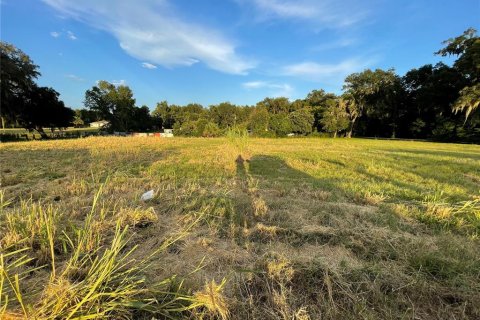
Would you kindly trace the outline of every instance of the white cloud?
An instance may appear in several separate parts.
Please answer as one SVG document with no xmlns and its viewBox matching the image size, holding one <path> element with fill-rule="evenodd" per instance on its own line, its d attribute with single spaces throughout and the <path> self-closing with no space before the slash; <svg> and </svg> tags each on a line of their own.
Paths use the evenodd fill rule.
<svg viewBox="0 0 480 320">
<path fill-rule="evenodd" d="M 254 0 L 254 4 L 260 9 L 267 13 L 274 14 L 281 17 L 290 17 L 309 18 L 315 15 L 315 7 L 307 3 L 299 1 L 293 1 L 271 0 Z"/>
<path fill-rule="evenodd" d="M 75 35 L 72 31 L 63 31 L 66 33 L 66 37 L 70 39 L 71 40 L 75 40 L 78 38 Z M 52 31 L 54 32 L 50 32 L 50 35 L 55 38 L 59 38 L 59 37 L 63 36 L 62 32 Z"/>
<path fill-rule="evenodd" d="M 119 42 L 122 49 L 132 56 L 140 60 L 145 60 L 168 67 L 179 66 L 190 66 L 201 61 L 212 69 L 231 74 L 246 74 L 248 70 L 254 67 L 255 63 L 237 55 L 235 44 L 225 36 L 216 30 L 176 18 L 168 0 L 141 0 L 137 1 L 125 0 L 116 0 L 114 7 L 110 1 L 103 0 L 42 0 L 46 3 L 64 15 L 79 20 L 96 28 L 104 30 L 112 34 Z"/>
<path fill-rule="evenodd" d="M 342 48 L 350 47 L 355 45 L 359 43 L 359 39 L 353 38 L 340 38 L 340 39 L 330 42 L 323 43 L 312 47 L 311 50 L 316 52 L 325 51 Z"/>
<path fill-rule="evenodd" d="M 122 79 L 123 80 L 110 80 L 112 81 L 104 80 L 107 81 L 109 83 L 114 85 L 115 86 L 119 86 L 123 85 L 121 86 L 127 85 L 127 81 Z M 95 83 L 97 86 L 101 80 L 96 80 Z"/>
<path fill-rule="evenodd" d="M 82 82 L 86 80 L 76 75 L 72 74 L 68 74 L 67 76 L 66 74 L 66 77 L 72 80 Z"/>
<path fill-rule="evenodd" d="M 243 87 L 247 89 L 254 89 L 263 88 L 268 85 L 268 83 L 263 81 L 253 81 L 249 82 L 246 82 L 242 84 Z"/>
<path fill-rule="evenodd" d="M 143 68 L 152 69 L 156 69 L 157 67 L 156 65 L 146 62 L 144 62 L 141 64 Z"/>
<path fill-rule="evenodd" d="M 67 31 L 67 37 L 71 40 L 76 40 L 77 38 L 74 34 L 73 32 L 69 31 Z"/>
<path fill-rule="evenodd" d="M 290 97 L 294 91 L 294 88 L 290 85 L 285 83 L 281 84 L 264 81 L 249 81 L 251 82 L 246 82 L 241 85 L 248 90 L 264 89 L 268 90 L 270 96 L 277 97 Z"/>
<path fill-rule="evenodd" d="M 122 80 L 124 79 L 120 80 L 112 80 L 111 83 L 116 86 L 123 86 L 127 84 L 126 80 Z"/>
<path fill-rule="evenodd" d="M 259 19 L 264 20 L 275 18 L 292 19 L 306 21 L 325 28 L 341 28 L 350 26 L 364 19 L 368 14 L 368 10 L 365 3 L 352 0 L 344 0 L 342 1 L 336 0 L 243 0 L 238 0 L 236 2 L 253 4 Z"/>
<path fill-rule="evenodd" d="M 324 64 L 311 61 L 288 65 L 282 68 L 281 73 L 286 76 L 291 76 L 319 82 L 334 83 L 340 83 L 348 75 L 352 73 L 362 71 L 372 65 L 376 60 L 376 58 L 363 59 L 359 58 L 351 58 L 353 59 L 348 59 L 336 64 Z"/>
</svg>

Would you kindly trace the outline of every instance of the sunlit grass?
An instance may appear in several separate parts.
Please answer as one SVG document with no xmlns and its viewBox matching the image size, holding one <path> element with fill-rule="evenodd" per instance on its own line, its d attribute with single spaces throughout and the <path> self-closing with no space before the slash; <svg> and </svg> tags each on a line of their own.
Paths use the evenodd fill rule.
<svg viewBox="0 0 480 320">
<path fill-rule="evenodd" d="M 442 144 L 421 142 L 315 138 L 253 139 L 240 132 L 232 132 L 227 138 L 144 138 L 100 137 L 70 140 L 5 143 L 0 146 L 2 195 L 0 218 L 0 248 L 2 275 L 0 282 L 0 316 L 72 318 L 81 316 L 123 318 L 177 317 L 287 319 L 383 318 L 475 318 L 480 315 L 478 303 L 480 288 L 480 147 L 475 145 Z M 141 202 L 140 195 L 154 189 L 154 199 Z"/>
</svg>

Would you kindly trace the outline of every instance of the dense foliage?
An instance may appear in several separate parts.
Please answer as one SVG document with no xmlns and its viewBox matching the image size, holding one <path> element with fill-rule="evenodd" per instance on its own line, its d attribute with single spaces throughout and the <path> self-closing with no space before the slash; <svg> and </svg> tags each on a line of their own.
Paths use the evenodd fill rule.
<svg viewBox="0 0 480 320">
<path fill-rule="evenodd" d="M 394 69 L 387 70 L 375 69 L 352 74 L 346 77 L 342 95 L 338 96 L 320 89 L 311 91 L 305 99 L 290 101 L 286 97 L 266 98 L 253 106 L 238 106 L 228 102 L 212 105 L 207 108 L 195 103 L 184 106 L 172 105 L 165 101 L 159 102 L 151 114 L 150 122 L 146 113 L 141 123 L 150 123 L 150 129 L 173 128 L 176 135 L 212 137 L 223 135 L 232 127 L 247 129 L 253 135 L 263 137 L 282 137 L 290 134 L 303 135 L 320 134 L 354 136 L 427 139 L 449 141 L 480 141 L 480 116 L 477 109 L 480 102 L 479 91 L 480 42 L 475 30 L 469 29 L 463 35 L 445 42 L 445 48 L 436 53 L 442 55 L 456 55 L 457 59 L 452 67 L 442 63 L 434 65 L 425 65 L 411 70 L 402 77 L 395 73 Z M 139 129 L 134 125 L 115 125 L 115 114 L 120 117 L 120 112 L 115 110 L 123 105 L 119 102 L 107 107 L 109 112 L 100 112 L 102 103 L 90 104 L 92 92 L 99 89 L 95 87 L 86 93 L 86 106 L 90 110 L 82 110 L 82 118 L 86 123 L 91 116 L 90 111 L 98 111 L 98 118 L 103 118 L 111 121 L 115 128 L 126 131 Z M 110 90 L 127 90 L 131 100 L 131 91 L 127 88 L 102 82 Z M 129 108 L 134 108 L 132 100 Z"/>
<path fill-rule="evenodd" d="M 462 35 L 444 42 L 445 47 L 436 53 L 443 56 L 452 55 L 457 58 L 452 66 L 441 63 L 434 65 L 429 64 L 410 70 L 402 77 L 393 70 L 367 70 L 347 76 L 344 83 L 343 94 L 339 96 L 320 89 L 311 91 L 305 98 L 292 101 L 284 97 L 266 98 L 253 106 L 238 106 L 228 102 L 212 105 L 207 108 L 197 103 L 191 103 L 185 106 L 173 105 L 165 101 L 159 102 L 151 113 L 147 106 L 136 107 L 132 90 L 124 85 L 117 86 L 106 81 L 100 81 L 85 93 L 85 109 L 77 110 L 74 119 L 58 99 L 58 95 L 53 89 L 37 88 L 33 81 L 39 74 L 36 67 L 24 53 L 12 46 L 2 44 L 2 120 L 29 128 L 64 126 L 67 118 L 73 125 L 80 127 L 97 120 L 108 120 L 110 131 L 149 131 L 172 127 L 177 135 L 212 137 L 223 135 L 232 127 L 248 130 L 252 135 L 264 137 L 281 137 L 291 134 L 302 135 L 321 134 L 337 136 L 360 136 L 480 142 L 480 113 L 478 109 L 480 102 L 480 39 L 474 29 L 468 29 Z M 55 114 L 58 119 L 44 118 L 45 114 Z M 49 108 L 57 108 L 59 112 L 45 111 Z"/>
<path fill-rule="evenodd" d="M 0 115 L 3 127 L 9 124 L 25 128 L 31 131 L 36 129 L 43 137 L 47 136 L 42 128 L 51 128 L 66 127 L 70 125 L 74 117 L 74 113 L 72 109 L 65 107 L 63 102 L 59 98 L 59 93 L 51 88 L 38 86 L 34 80 L 40 75 L 38 68 L 29 57 L 24 52 L 12 45 L 4 42 L 0 42 L 0 72 L 1 102 Z"/>
</svg>

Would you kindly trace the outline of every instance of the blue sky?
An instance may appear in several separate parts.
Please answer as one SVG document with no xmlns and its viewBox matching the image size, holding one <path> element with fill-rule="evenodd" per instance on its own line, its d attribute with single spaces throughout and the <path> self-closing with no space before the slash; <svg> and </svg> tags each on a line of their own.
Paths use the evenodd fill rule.
<svg viewBox="0 0 480 320">
<path fill-rule="evenodd" d="M 76 108 L 83 106 L 84 92 L 100 80 L 127 84 L 132 88 L 138 105 L 146 104 L 152 109 L 158 101 L 166 100 L 177 105 L 198 102 L 206 106 L 224 101 L 240 104 L 254 104 L 268 96 L 286 96 L 291 99 L 304 98 L 313 88 L 339 93 L 345 76 L 369 68 L 394 68 L 401 76 L 410 69 L 429 63 L 452 60 L 432 55 L 440 48 L 443 40 L 460 34 L 469 27 L 480 29 L 480 0 L 474 0 L 268 0 L 1 0 L 1 39 L 15 45 L 30 55 L 41 71 L 40 84 L 55 87 L 67 105 Z"/>
</svg>

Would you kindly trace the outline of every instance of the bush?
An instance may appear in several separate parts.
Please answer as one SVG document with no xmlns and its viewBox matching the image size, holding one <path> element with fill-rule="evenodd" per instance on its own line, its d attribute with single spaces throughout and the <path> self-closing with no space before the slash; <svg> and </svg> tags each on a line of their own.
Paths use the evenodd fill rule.
<svg viewBox="0 0 480 320">
<path fill-rule="evenodd" d="M 314 117 L 311 111 L 306 108 L 304 108 L 293 112 L 289 114 L 289 118 L 291 125 L 292 132 L 299 134 L 307 134 L 311 133 L 314 121 Z"/>
<path fill-rule="evenodd" d="M 274 114 L 276 115 L 271 115 L 270 118 L 269 129 L 274 132 L 276 136 L 281 137 L 286 136 L 287 134 L 292 132 L 292 125 L 290 120 L 286 114 Z"/>
<path fill-rule="evenodd" d="M 212 122 L 208 122 L 204 127 L 203 131 L 201 135 L 201 136 L 206 137 L 217 137 L 221 135 L 221 131 L 219 127 L 214 123 Z"/>
</svg>

